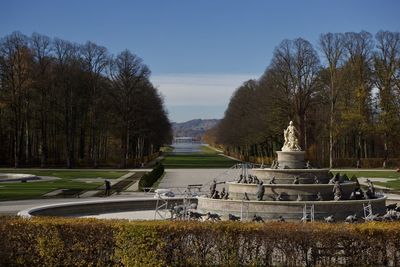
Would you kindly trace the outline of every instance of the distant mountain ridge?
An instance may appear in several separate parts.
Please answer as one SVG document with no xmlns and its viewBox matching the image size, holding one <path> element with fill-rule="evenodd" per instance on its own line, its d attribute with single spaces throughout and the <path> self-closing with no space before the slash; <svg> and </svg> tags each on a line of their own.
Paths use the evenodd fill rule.
<svg viewBox="0 0 400 267">
<path fill-rule="evenodd" d="M 173 122 L 172 124 L 173 132 L 175 137 L 195 137 L 201 139 L 206 131 L 215 126 L 219 121 L 218 119 L 196 119 L 185 122 L 179 123 L 177 123 Z"/>
</svg>

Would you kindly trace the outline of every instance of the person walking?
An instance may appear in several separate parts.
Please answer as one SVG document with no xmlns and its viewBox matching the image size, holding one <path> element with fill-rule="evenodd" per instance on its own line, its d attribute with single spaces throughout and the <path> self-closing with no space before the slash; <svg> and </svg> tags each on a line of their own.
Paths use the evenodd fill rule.
<svg viewBox="0 0 400 267">
<path fill-rule="evenodd" d="M 106 179 L 105 182 L 105 194 L 106 198 L 108 196 L 110 196 L 111 190 L 111 185 L 110 181 Z"/>
</svg>

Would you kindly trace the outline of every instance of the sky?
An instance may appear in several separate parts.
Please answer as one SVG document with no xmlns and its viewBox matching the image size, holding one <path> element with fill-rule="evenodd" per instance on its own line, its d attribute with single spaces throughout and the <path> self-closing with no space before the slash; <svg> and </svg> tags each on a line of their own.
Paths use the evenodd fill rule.
<svg viewBox="0 0 400 267">
<path fill-rule="evenodd" d="M 0 0 L 0 38 L 14 31 L 19 31 L 27 35 L 37 32 L 52 37 L 56 37 L 79 43 L 91 41 L 108 48 L 110 52 L 115 55 L 124 50 L 128 49 L 143 59 L 152 72 L 151 81 L 158 89 L 163 97 L 171 121 L 180 122 L 198 118 L 222 118 L 233 92 L 246 80 L 259 78 L 270 63 L 274 49 L 283 40 L 301 37 L 316 45 L 320 33 L 358 31 L 365 30 L 375 34 L 378 30 L 400 31 L 400 0 L 308 0 L 278 1 L 256 0 L 147 0 L 143 1 L 129 0 L 40 0 L 34 1 L 8 0 Z"/>
</svg>

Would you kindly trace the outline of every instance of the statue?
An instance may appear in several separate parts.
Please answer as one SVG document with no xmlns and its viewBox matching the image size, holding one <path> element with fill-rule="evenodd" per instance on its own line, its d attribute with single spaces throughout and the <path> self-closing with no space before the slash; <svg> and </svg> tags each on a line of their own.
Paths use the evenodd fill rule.
<svg viewBox="0 0 400 267">
<path fill-rule="evenodd" d="M 224 197 L 226 193 L 225 187 L 223 187 L 221 192 L 220 193 L 220 199 L 224 199 Z"/>
<path fill-rule="evenodd" d="M 320 192 L 318 192 L 316 197 L 315 201 L 323 201 L 323 200 L 322 196 Z"/>
<path fill-rule="evenodd" d="M 240 221 L 240 217 L 234 215 L 229 213 L 228 216 L 228 220 L 231 221 Z"/>
<path fill-rule="evenodd" d="M 226 192 L 226 193 L 224 197 L 225 200 L 228 200 L 229 198 L 229 192 Z"/>
<path fill-rule="evenodd" d="M 220 221 L 221 219 L 220 215 L 219 215 L 215 213 L 211 213 L 209 212 L 206 214 L 207 216 L 206 220 L 216 221 Z"/>
<path fill-rule="evenodd" d="M 271 180 L 270 179 L 269 184 L 276 184 L 276 179 L 274 175 Z"/>
<path fill-rule="evenodd" d="M 281 216 L 279 216 L 277 220 L 277 222 L 285 222 L 285 219 Z"/>
<path fill-rule="evenodd" d="M 260 182 L 260 181 L 257 176 L 253 176 L 254 182 L 255 184 L 259 184 Z"/>
<path fill-rule="evenodd" d="M 298 138 L 295 136 L 299 134 L 298 133 L 297 129 L 293 126 L 293 122 L 291 120 L 286 130 L 284 130 L 284 137 L 285 141 L 283 147 L 282 146 L 282 151 L 301 151 L 301 149 L 298 143 Z"/>
<path fill-rule="evenodd" d="M 264 222 L 264 221 L 261 216 L 259 216 L 255 214 L 254 215 L 252 219 L 252 222 Z"/>
<path fill-rule="evenodd" d="M 265 194 L 265 189 L 263 183 L 263 181 L 262 181 L 257 185 L 258 189 L 257 194 L 257 199 L 258 201 L 262 201 L 263 200 L 264 192 Z"/>
<path fill-rule="evenodd" d="M 283 201 L 284 200 L 282 196 L 282 193 L 280 193 L 276 196 L 275 196 L 274 200 L 277 201 Z"/>
<path fill-rule="evenodd" d="M 358 219 L 356 214 L 352 215 L 350 215 L 345 218 L 345 222 L 348 223 L 353 223 L 357 221 Z"/>
<path fill-rule="evenodd" d="M 237 183 L 241 183 L 243 179 L 244 178 L 242 174 L 240 174 L 240 177 L 238 181 L 237 182 Z"/>
<path fill-rule="evenodd" d="M 269 168 L 273 169 L 276 169 L 277 163 L 275 160 L 272 160 L 271 167 Z"/>
<path fill-rule="evenodd" d="M 215 193 L 217 184 L 221 184 L 226 182 L 217 182 L 216 179 L 214 179 L 210 186 L 210 196 L 212 199 Z"/>
<path fill-rule="evenodd" d="M 365 194 L 366 194 L 368 200 L 369 199 L 374 199 L 376 197 L 375 194 L 375 189 L 373 184 L 371 180 L 369 179 L 366 180 L 368 187 L 368 188 Z"/>
<path fill-rule="evenodd" d="M 277 160 L 274 167 L 274 169 L 279 169 L 279 163 Z"/>
<path fill-rule="evenodd" d="M 244 194 L 243 200 L 250 200 L 249 196 L 248 195 L 246 191 Z"/>
<path fill-rule="evenodd" d="M 213 199 L 220 199 L 219 192 L 220 191 L 215 190 L 213 195 L 212 198 Z"/>
<path fill-rule="evenodd" d="M 307 170 L 308 169 L 312 169 L 310 162 L 311 161 L 307 161 L 305 166 Z"/>
<path fill-rule="evenodd" d="M 190 219 L 195 220 L 201 220 L 202 218 L 205 214 L 202 214 L 197 212 L 191 211 L 189 211 L 188 214 Z"/>
<path fill-rule="evenodd" d="M 356 184 L 350 196 L 350 199 L 353 200 L 359 200 L 364 199 L 364 194 L 363 190 L 362 190 L 360 185 L 358 179 L 356 179 Z"/>
<path fill-rule="evenodd" d="M 330 223 L 334 223 L 335 221 L 334 215 L 331 215 L 327 217 L 324 217 L 325 222 Z"/>
<path fill-rule="evenodd" d="M 342 198 L 342 191 L 341 186 L 339 182 L 340 181 L 336 181 L 336 182 L 333 188 L 334 198 L 335 201 L 341 200 Z"/>
<path fill-rule="evenodd" d="M 300 184 L 300 181 L 298 176 L 296 176 L 293 181 L 292 184 Z"/>
<path fill-rule="evenodd" d="M 216 180 L 214 179 L 210 186 L 210 197 L 212 198 L 214 196 L 217 184 Z"/>
</svg>

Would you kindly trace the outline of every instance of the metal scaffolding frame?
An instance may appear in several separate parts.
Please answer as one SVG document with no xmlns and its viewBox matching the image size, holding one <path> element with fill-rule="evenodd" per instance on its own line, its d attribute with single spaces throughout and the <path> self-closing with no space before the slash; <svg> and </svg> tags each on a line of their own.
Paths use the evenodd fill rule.
<svg viewBox="0 0 400 267">
<path fill-rule="evenodd" d="M 190 218 L 188 211 L 192 202 L 191 200 L 196 192 L 191 191 L 197 189 L 199 193 L 203 185 L 201 184 L 194 184 L 192 185 L 188 185 L 184 191 L 182 191 L 183 187 L 170 188 L 171 192 L 173 189 L 177 194 L 182 196 L 183 214 L 183 220 L 189 220 Z M 157 215 L 162 219 L 167 219 L 166 213 L 170 214 L 169 218 L 172 219 L 172 214 L 169 205 L 169 201 L 173 199 L 176 204 L 176 198 L 172 197 L 164 197 L 160 194 L 156 194 L 157 198 L 155 212 L 154 219 L 157 219 Z"/>
<path fill-rule="evenodd" d="M 314 222 L 315 218 L 315 214 L 314 216 L 315 211 L 314 204 L 309 204 L 305 203 L 303 209 L 303 218 L 309 218 L 311 222 Z"/>
<path fill-rule="evenodd" d="M 369 200 L 368 204 L 364 203 L 363 204 L 364 219 L 365 217 L 366 219 L 371 217 L 373 215 L 372 206 L 371 202 Z"/>
<path fill-rule="evenodd" d="M 188 210 L 191 204 L 191 198 L 197 194 L 201 192 L 205 192 L 213 181 L 213 180 L 232 181 L 237 181 L 238 177 L 240 174 L 246 177 L 249 175 L 249 171 L 255 166 L 246 162 L 242 162 L 234 165 L 220 174 L 215 177 L 205 184 L 193 184 L 186 187 L 180 187 L 168 188 L 177 196 L 182 195 L 182 203 L 184 210 L 183 220 L 189 220 L 190 218 Z M 162 219 L 167 219 L 172 218 L 172 216 L 169 205 L 169 200 L 175 200 L 177 199 L 162 196 L 157 193 L 156 210 L 155 208 L 154 220 L 158 217 Z M 249 203 L 243 200 L 241 206 L 241 219 L 248 219 L 249 211 Z M 169 216 L 167 216 L 167 212 Z"/>
<path fill-rule="evenodd" d="M 158 195 L 156 203 L 156 207 L 154 216 L 154 220 L 158 219 L 157 218 L 157 214 L 161 219 L 166 219 L 166 212 L 170 212 L 168 209 L 168 198 L 162 198 L 161 195 Z"/>
</svg>

